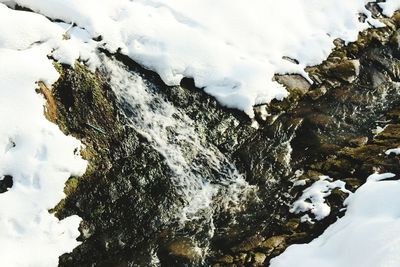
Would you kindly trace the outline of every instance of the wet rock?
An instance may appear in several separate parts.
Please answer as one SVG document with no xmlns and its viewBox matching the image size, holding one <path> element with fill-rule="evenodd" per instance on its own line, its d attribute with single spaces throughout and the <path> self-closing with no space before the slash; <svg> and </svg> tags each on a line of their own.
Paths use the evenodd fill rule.
<svg viewBox="0 0 400 267">
<path fill-rule="evenodd" d="M 260 244 L 264 239 L 262 236 L 258 235 L 255 235 L 248 238 L 239 244 L 239 245 L 232 249 L 233 252 L 245 252 L 250 251 L 259 246 Z"/>
<path fill-rule="evenodd" d="M 259 252 L 255 252 L 257 253 L 254 253 L 253 258 L 253 266 L 263 266 L 264 263 L 267 257 L 265 254 Z"/>
<path fill-rule="evenodd" d="M 359 179 L 355 178 L 343 178 L 345 179 L 341 179 L 346 183 L 346 188 L 353 192 L 360 187 L 362 183 Z"/>
<path fill-rule="evenodd" d="M 247 262 L 248 256 L 246 253 L 239 253 L 237 260 L 239 263 L 244 264 Z"/>
<path fill-rule="evenodd" d="M 267 254 L 272 254 L 272 252 L 280 251 L 284 250 L 286 246 L 286 241 L 287 237 L 286 235 L 282 235 L 280 236 L 273 236 L 267 239 L 260 244 L 260 247 L 265 250 Z"/>
<path fill-rule="evenodd" d="M 334 65 L 329 68 L 329 75 L 340 80 L 342 80 L 350 83 L 354 81 L 357 77 L 359 73 L 360 64 L 359 60 L 344 60 L 346 61 L 341 61 L 337 64 Z"/>
<path fill-rule="evenodd" d="M 315 89 L 311 90 L 308 92 L 308 96 L 311 97 L 312 100 L 316 100 L 327 93 L 328 89 L 327 90 L 327 86 L 323 85 Z"/>
<path fill-rule="evenodd" d="M 361 137 L 354 138 L 350 140 L 349 141 L 349 145 L 355 147 L 363 146 L 363 145 L 367 144 L 368 140 L 368 137 L 363 137 L 365 136 Z"/>
<path fill-rule="evenodd" d="M 328 126 L 333 124 L 334 122 L 332 117 L 327 115 L 328 114 L 320 114 L 316 113 L 318 114 L 312 114 L 309 116 L 307 118 L 311 124 L 317 127 L 323 128 L 328 127 Z"/>
<path fill-rule="evenodd" d="M 225 255 L 220 258 L 216 260 L 218 261 L 218 262 L 226 264 L 233 263 L 234 261 L 234 257 L 230 255 Z"/>
<path fill-rule="evenodd" d="M 294 232 L 296 231 L 300 224 L 300 220 L 297 218 L 292 218 L 294 219 L 290 219 L 285 225 L 285 227 L 289 230 L 287 231 Z"/>
<path fill-rule="evenodd" d="M 332 190 L 331 193 L 327 199 L 328 199 L 330 206 L 335 208 L 336 209 L 340 209 L 343 205 L 344 200 L 349 196 L 349 194 L 345 192 L 344 192 L 338 188 L 336 188 Z"/>
<path fill-rule="evenodd" d="M 274 76 L 274 80 L 275 80 L 286 87 L 289 92 L 296 91 L 297 91 L 302 95 L 306 94 L 308 91 L 311 85 L 310 84 L 305 78 L 300 75 L 294 74 L 288 74 L 286 75 L 276 75 Z"/>
<path fill-rule="evenodd" d="M 315 235 L 309 233 L 309 228 L 307 232 L 297 232 L 290 235 L 286 241 L 287 241 L 287 245 L 299 243 L 303 243 L 310 242 L 314 236 L 317 236 L 321 233 L 318 233 Z M 310 225 L 309 223 L 310 228 L 311 230 L 314 225 Z M 278 251 L 279 253 L 277 254 L 279 254 L 284 251 Z M 302 227 L 304 228 L 308 228 L 303 225 Z"/>
<path fill-rule="evenodd" d="M 200 260 L 201 258 L 201 251 L 190 239 L 186 238 L 182 238 L 182 239 L 175 240 L 170 243 L 167 247 L 167 250 L 170 255 L 176 257 L 183 258 L 191 262 L 195 262 Z"/>
</svg>

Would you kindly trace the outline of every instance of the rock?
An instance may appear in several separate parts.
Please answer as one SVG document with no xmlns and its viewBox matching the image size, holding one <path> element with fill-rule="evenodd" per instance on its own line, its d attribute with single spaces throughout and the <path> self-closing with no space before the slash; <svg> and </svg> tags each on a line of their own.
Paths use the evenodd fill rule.
<svg viewBox="0 0 400 267">
<path fill-rule="evenodd" d="M 333 124 L 334 122 L 332 117 L 325 114 L 311 114 L 311 115 L 307 117 L 307 118 L 312 125 L 322 128 L 325 128 Z"/>
<path fill-rule="evenodd" d="M 390 43 L 398 52 L 400 49 L 400 32 L 398 29 L 392 36 L 390 39 Z"/>
<path fill-rule="evenodd" d="M 234 257 L 230 255 L 225 255 L 220 258 L 216 260 L 219 262 L 224 263 L 226 264 L 235 262 L 234 261 Z"/>
<path fill-rule="evenodd" d="M 309 233 L 303 232 L 297 232 L 290 235 L 287 240 L 288 246 L 289 244 L 298 243 L 307 242 L 307 238 L 309 238 Z"/>
<path fill-rule="evenodd" d="M 308 96 L 311 97 L 312 100 L 316 100 L 322 96 L 327 93 L 328 90 L 326 86 L 324 85 L 322 85 L 322 86 L 315 89 L 311 90 L 308 92 Z"/>
<path fill-rule="evenodd" d="M 273 252 L 277 250 L 278 251 L 282 250 L 286 247 L 286 243 L 287 235 L 283 235 L 279 236 L 273 236 L 267 239 L 260 244 L 260 247 L 264 249 L 267 253 L 267 254 L 271 254 Z"/>
<path fill-rule="evenodd" d="M 244 264 L 246 262 L 247 258 L 248 255 L 245 253 L 239 253 L 237 260 L 242 264 Z"/>
<path fill-rule="evenodd" d="M 193 243 L 190 239 L 186 238 L 180 238 L 182 239 L 175 240 L 168 244 L 167 249 L 168 252 L 171 256 L 183 258 L 193 262 L 199 261 L 201 258 L 201 249 L 199 248 L 195 245 Z"/>
<path fill-rule="evenodd" d="M 274 78 L 275 80 L 286 87 L 289 92 L 294 91 L 294 90 L 299 91 L 301 95 L 303 95 L 307 93 L 311 85 L 310 84 L 305 78 L 300 75 L 294 74 L 287 74 L 285 75 L 275 75 Z"/>
<path fill-rule="evenodd" d="M 340 62 L 331 66 L 328 72 L 330 76 L 345 81 L 349 83 L 353 82 L 359 74 L 360 63 L 359 60 L 344 60 L 346 61 L 341 60 Z"/>
<path fill-rule="evenodd" d="M 298 228 L 300 224 L 300 220 L 297 218 L 293 218 L 289 220 L 285 225 L 286 228 L 291 232 L 295 232 L 297 228 Z"/>
<path fill-rule="evenodd" d="M 259 246 L 259 244 L 265 239 L 261 236 L 256 234 L 248 238 L 242 242 L 237 246 L 232 249 L 233 252 L 246 252 L 250 251 Z"/>
<path fill-rule="evenodd" d="M 357 147 L 365 145 L 368 141 L 368 137 L 356 137 L 358 138 L 354 138 L 349 141 L 349 145 L 354 146 L 352 147 Z"/>
<path fill-rule="evenodd" d="M 13 177 L 9 175 L 4 175 L 0 180 L 0 194 L 3 193 L 7 192 L 9 188 L 11 188 L 13 185 Z"/>
<path fill-rule="evenodd" d="M 344 199 L 345 200 L 349 195 L 348 193 L 344 192 L 338 188 L 336 188 L 331 191 L 331 195 L 329 197 L 330 203 L 332 207 L 332 203 L 335 203 L 339 209 L 343 206 Z"/>
<path fill-rule="evenodd" d="M 76 189 L 78 185 L 79 181 L 77 177 L 70 177 L 67 181 L 64 188 L 64 193 L 67 195 L 69 195 L 73 193 Z"/>
<path fill-rule="evenodd" d="M 346 188 L 353 192 L 360 187 L 362 183 L 361 182 L 359 179 L 355 178 L 346 178 L 342 179 L 346 184 Z"/>
<path fill-rule="evenodd" d="M 253 266 L 262 266 L 264 263 L 266 259 L 266 255 L 262 253 L 258 252 L 256 252 L 255 254 L 254 252 L 253 259 Z"/>
</svg>

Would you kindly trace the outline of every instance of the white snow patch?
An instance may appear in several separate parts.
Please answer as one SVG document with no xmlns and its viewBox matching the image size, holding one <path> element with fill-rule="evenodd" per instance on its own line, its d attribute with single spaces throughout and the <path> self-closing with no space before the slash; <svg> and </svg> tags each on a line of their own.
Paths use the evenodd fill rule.
<svg viewBox="0 0 400 267">
<path fill-rule="evenodd" d="M 270 267 L 286 267 L 290 266 L 303 267 L 317 266 L 320 267 L 372 267 L 382 266 L 389 267 L 398 267 L 400 260 L 400 183 L 398 180 L 394 181 L 381 181 L 394 176 L 393 174 L 374 174 L 353 194 L 346 199 L 347 211 L 345 215 L 332 225 L 319 237 L 308 244 L 294 245 L 289 246 L 285 252 L 279 256 L 271 260 Z"/>
<path fill-rule="evenodd" d="M 307 180 L 305 179 L 300 180 L 294 181 L 293 185 L 294 187 L 298 186 L 302 186 L 306 185 Z"/>
<path fill-rule="evenodd" d="M 371 175 L 367 178 L 367 181 L 379 181 L 384 180 L 386 179 L 395 177 L 395 174 L 391 173 L 385 173 L 383 174 L 375 173 Z"/>
<path fill-rule="evenodd" d="M 321 220 L 329 215 L 331 210 L 329 206 L 325 201 L 325 197 L 329 196 L 334 188 L 338 188 L 344 192 L 351 194 L 351 192 L 345 188 L 345 182 L 340 180 L 332 181 L 331 177 L 325 176 L 320 176 L 318 181 L 315 182 L 309 187 L 304 190 L 302 196 L 298 200 L 294 202 L 290 210 L 291 213 L 299 213 L 310 212 L 316 220 Z M 300 218 L 302 222 L 306 221 L 313 222 L 312 218 L 307 214 Z"/>
<path fill-rule="evenodd" d="M 372 133 L 374 134 L 374 137 L 378 135 L 384 131 L 388 125 L 383 126 L 385 127 L 377 126 L 376 129 L 372 129 Z"/>
<path fill-rule="evenodd" d="M 380 3 L 379 2 L 379 6 L 383 9 L 382 13 L 387 16 L 389 17 L 396 11 L 400 9 L 400 2 L 396 0 L 387 0 L 386 2 Z"/>
<path fill-rule="evenodd" d="M 146 67 L 159 73 L 164 82 L 170 85 L 178 85 L 183 77 L 193 77 L 196 85 L 215 97 L 224 105 L 242 110 L 253 118 L 253 105 L 270 102 L 273 98 L 280 100 L 287 96 L 287 92 L 283 86 L 271 80 L 275 73 L 299 73 L 307 78 L 304 67 L 322 62 L 331 53 L 334 38 L 340 38 L 346 41 L 356 41 L 358 32 L 371 26 L 383 26 L 380 22 L 372 18 L 364 5 L 371 0 L 350 1 L 346 0 L 285 0 L 277 1 L 255 0 L 250 3 L 246 0 L 220 0 L 216 2 L 212 0 L 140 0 L 136 1 L 120 0 L 16 0 L 17 3 L 49 17 L 75 23 L 84 28 L 94 37 L 103 36 L 102 45 L 112 52 L 119 50 Z M 358 13 L 366 14 L 367 18 L 365 22 L 359 22 Z M 283 59 L 283 57 L 297 59 L 299 64 Z M 392 5 L 384 7 L 387 13 L 392 13 Z"/>
<path fill-rule="evenodd" d="M 394 149 L 390 149 L 385 152 L 386 155 L 391 155 L 389 154 L 393 153 L 397 155 L 399 155 L 400 153 L 400 148 L 392 148 Z"/>
</svg>

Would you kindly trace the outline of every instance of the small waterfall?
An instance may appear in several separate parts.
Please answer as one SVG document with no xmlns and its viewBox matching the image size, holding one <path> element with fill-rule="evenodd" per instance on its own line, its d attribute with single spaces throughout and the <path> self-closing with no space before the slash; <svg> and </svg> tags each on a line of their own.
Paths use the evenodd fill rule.
<svg viewBox="0 0 400 267">
<path fill-rule="evenodd" d="M 207 230 L 207 234 L 211 239 L 214 230 L 213 219 L 215 215 L 221 212 L 227 212 L 231 213 L 240 210 L 250 192 L 254 192 L 255 187 L 249 185 L 233 164 L 214 146 L 207 141 L 196 128 L 196 122 L 191 119 L 157 93 L 158 88 L 137 74 L 130 71 L 120 62 L 103 56 L 103 65 L 111 86 L 133 128 L 148 140 L 151 146 L 161 154 L 171 170 L 171 178 L 177 198 L 172 219 L 179 223 L 183 228 L 186 223 L 195 221 Z"/>
</svg>

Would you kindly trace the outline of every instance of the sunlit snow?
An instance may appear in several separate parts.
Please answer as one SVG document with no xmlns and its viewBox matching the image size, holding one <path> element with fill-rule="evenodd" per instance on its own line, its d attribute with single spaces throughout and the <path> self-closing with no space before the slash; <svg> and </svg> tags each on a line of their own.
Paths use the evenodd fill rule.
<svg viewBox="0 0 400 267">
<path fill-rule="evenodd" d="M 340 180 L 332 181 L 331 177 L 325 176 L 320 176 L 318 181 L 314 182 L 311 186 L 305 189 L 299 199 L 294 202 L 289 212 L 296 213 L 302 213 L 309 212 L 313 215 L 312 219 L 307 213 L 300 219 L 304 222 L 305 221 L 313 222 L 313 219 L 317 220 L 321 220 L 329 215 L 331 210 L 329 205 L 325 202 L 325 198 L 330 195 L 332 190 L 337 188 L 346 193 L 352 193 L 345 188 L 345 182 Z"/>
<path fill-rule="evenodd" d="M 396 180 L 385 181 L 385 179 L 394 177 L 394 174 L 387 173 L 385 174 L 374 174 L 370 176 L 365 184 L 360 187 L 357 191 L 346 199 L 347 209 L 345 216 L 332 225 L 319 237 L 308 244 L 295 245 L 289 246 L 285 252 L 271 261 L 271 267 L 287 267 L 291 266 L 302 267 L 316 266 L 321 267 L 376 267 L 380 266 L 391 267 L 398 267 L 400 260 L 400 181 Z"/>
<path fill-rule="evenodd" d="M 196 85 L 215 97 L 224 105 L 242 110 L 252 117 L 254 104 L 267 103 L 274 99 L 281 99 L 287 96 L 287 90 L 271 79 L 275 73 L 299 73 L 307 77 L 303 67 L 318 64 L 327 57 L 333 47 L 333 40 L 338 37 L 346 41 L 354 41 L 359 31 L 371 26 L 383 25 L 372 17 L 364 6 L 369 0 L 350 1 L 346 0 L 286 0 L 274 1 L 257 0 L 251 1 L 237 0 L 233 3 L 229 0 L 214 1 L 210 0 L 141 0 L 137 1 L 117 0 L 16 0 L 16 2 L 48 17 L 74 23 L 87 30 L 92 37 L 103 37 L 102 45 L 111 51 L 119 51 L 159 74 L 165 83 L 172 85 L 178 85 L 183 77 L 193 77 Z M 358 17 L 361 12 L 367 16 L 366 22 L 360 22 Z M 295 58 L 299 64 L 283 59 L 283 57 Z"/>
</svg>

